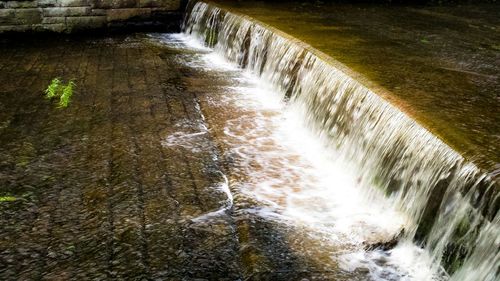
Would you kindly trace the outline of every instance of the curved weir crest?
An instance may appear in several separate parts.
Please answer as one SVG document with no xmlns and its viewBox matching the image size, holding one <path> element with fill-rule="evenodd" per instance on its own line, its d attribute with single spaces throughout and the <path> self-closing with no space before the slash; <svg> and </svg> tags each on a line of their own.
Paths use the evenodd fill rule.
<svg viewBox="0 0 500 281">
<path fill-rule="evenodd" d="M 189 5 L 183 32 L 193 36 L 220 55 L 256 76 L 282 95 L 297 122 L 306 124 L 308 128 L 327 148 L 323 153 L 335 158 L 336 163 L 344 163 L 357 178 L 357 185 L 364 187 L 361 195 L 368 201 L 379 203 L 382 194 L 386 197 L 385 203 L 402 214 L 404 232 L 397 247 L 389 252 L 394 258 L 407 259 L 408 247 L 421 246 L 434 265 L 434 272 L 447 271 L 440 278 L 455 280 L 498 280 L 498 269 L 500 265 L 500 222 L 498 185 L 488 176 L 415 121 L 332 63 L 310 47 L 252 19 L 220 9 L 214 5 L 201 2 L 193 2 Z M 360 260 L 376 259 L 377 251 L 368 251 L 344 257 L 345 268 L 356 269 Z M 384 278 L 372 274 L 373 279 Z"/>
</svg>

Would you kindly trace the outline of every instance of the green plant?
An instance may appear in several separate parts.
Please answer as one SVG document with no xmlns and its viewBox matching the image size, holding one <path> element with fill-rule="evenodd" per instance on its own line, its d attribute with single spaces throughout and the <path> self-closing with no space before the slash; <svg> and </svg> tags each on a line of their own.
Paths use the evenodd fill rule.
<svg viewBox="0 0 500 281">
<path fill-rule="evenodd" d="M 17 200 L 17 198 L 12 196 L 0 196 L 0 202 L 11 202 Z"/>
<path fill-rule="evenodd" d="M 45 91 L 46 98 L 50 99 L 58 95 L 59 88 L 61 84 L 61 82 L 59 78 L 54 78 L 49 85 Z"/>
<path fill-rule="evenodd" d="M 73 81 L 70 81 L 67 85 L 63 87 L 62 93 L 60 97 L 59 103 L 59 107 L 67 107 L 71 98 L 73 94 L 73 90 L 76 85 Z"/>
<path fill-rule="evenodd" d="M 56 98 L 54 97 L 59 97 L 59 101 L 58 106 L 60 108 L 64 108 L 68 106 L 71 98 L 73 94 L 74 89 L 77 85 L 71 79 L 65 86 L 63 83 L 59 78 L 54 78 L 49 85 L 45 91 L 45 97 L 49 99 Z"/>
</svg>

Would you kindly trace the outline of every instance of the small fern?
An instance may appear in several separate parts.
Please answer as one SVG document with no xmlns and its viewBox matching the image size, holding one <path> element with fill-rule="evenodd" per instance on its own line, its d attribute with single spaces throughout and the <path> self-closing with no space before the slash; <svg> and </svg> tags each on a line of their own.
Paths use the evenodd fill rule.
<svg viewBox="0 0 500 281">
<path fill-rule="evenodd" d="M 59 87 L 60 89 L 61 82 L 59 78 L 54 78 L 49 85 L 45 91 L 45 97 L 49 99 L 50 99 L 58 95 Z"/>
<path fill-rule="evenodd" d="M 76 84 L 71 80 L 67 85 L 63 87 L 59 102 L 59 107 L 67 107 L 73 94 L 73 90 L 76 86 Z"/>
<path fill-rule="evenodd" d="M 59 96 L 58 108 L 64 108 L 68 106 L 71 98 L 73 94 L 74 89 L 77 85 L 71 79 L 66 85 L 58 78 L 54 78 L 49 85 L 45 91 L 45 97 L 48 99 L 52 99 Z"/>
</svg>

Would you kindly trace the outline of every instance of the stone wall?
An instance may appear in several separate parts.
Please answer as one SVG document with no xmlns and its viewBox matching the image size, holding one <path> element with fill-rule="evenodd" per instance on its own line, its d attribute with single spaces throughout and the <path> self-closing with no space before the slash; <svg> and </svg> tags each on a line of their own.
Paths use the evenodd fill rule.
<svg viewBox="0 0 500 281">
<path fill-rule="evenodd" d="M 175 18 L 180 18 L 181 0 L 26 0 L 8 1 L 0 0 L 0 33 L 9 32 L 38 31 L 71 32 L 83 30 L 116 27 L 126 25 L 148 25 L 161 24 L 161 21 L 171 21 Z"/>
</svg>

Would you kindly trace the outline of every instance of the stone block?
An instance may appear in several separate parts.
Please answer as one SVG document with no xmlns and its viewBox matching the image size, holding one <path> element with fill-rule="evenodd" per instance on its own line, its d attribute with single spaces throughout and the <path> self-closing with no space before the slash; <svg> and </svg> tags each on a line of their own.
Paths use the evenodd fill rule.
<svg viewBox="0 0 500 281">
<path fill-rule="evenodd" d="M 45 24 L 41 26 L 41 29 L 45 31 L 58 32 L 58 33 L 67 32 L 67 25 L 63 23 L 57 23 L 53 24 Z"/>
<path fill-rule="evenodd" d="M 15 9 L 1 9 L 0 12 L 0 25 L 6 25 L 15 24 L 16 20 L 15 13 Z"/>
<path fill-rule="evenodd" d="M 91 6 L 92 2 L 89 0 L 57 0 L 57 5 L 63 7 L 80 7 Z"/>
<path fill-rule="evenodd" d="M 96 1 L 93 7 L 96 8 L 112 9 L 125 8 L 133 8 L 137 6 L 136 0 L 98 0 L 100 1 Z"/>
<path fill-rule="evenodd" d="M 38 2 L 38 7 L 44 8 L 49 7 L 56 7 L 58 4 L 56 0 L 40 0 L 36 1 Z"/>
<path fill-rule="evenodd" d="M 42 24 L 66 24 L 66 17 L 44 17 L 42 21 Z"/>
<path fill-rule="evenodd" d="M 107 20 L 106 16 L 84 16 L 80 17 L 67 17 L 66 20 L 67 32 L 75 31 L 89 29 L 94 29 L 101 28 L 106 26 Z"/>
<path fill-rule="evenodd" d="M 31 8 L 27 9 L 16 9 L 15 12 L 15 18 L 18 24 L 38 24 L 42 22 L 42 13 L 41 9 L 37 8 Z"/>
<path fill-rule="evenodd" d="M 107 9 L 91 9 L 90 15 L 95 16 L 106 16 L 107 14 Z"/>
<path fill-rule="evenodd" d="M 23 32 L 28 31 L 31 29 L 31 25 L 0 25 L 0 33 L 9 32 Z"/>
<path fill-rule="evenodd" d="M 4 2 L 4 7 L 7 8 L 37 8 L 38 6 L 38 2 L 36 1 L 6 1 L 8 2 Z"/>
<path fill-rule="evenodd" d="M 74 16 L 86 16 L 90 15 L 91 11 L 91 7 L 53 7 L 51 8 L 45 8 L 43 9 L 43 13 L 44 17 L 55 17 Z"/>
<path fill-rule="evenodd" d="M 151 8 L 151 13 L 152 15 L 165 13 L 166 12 L 171 12 L 176 10 L 171 8 L 165 7 L 159 7 L 157 8 Z"/>
<path fill-rule="evenodd" d="M 121 21 L 129 19 L 135 17 L 147 17 L 151 14 L 151 9 L 147 8 L 131 8 L 127 9 L 111 9 L 107 11 L 107 17 L 108 21 Z"/>
<path fill-rule="evenodd" d="M 139 0 L 139 7 L 146 7 L 157 8 L 159 7 L 171 10 L 176 10 L 180 8 L 180 1 L 170 0 Z"/>
</svg>

